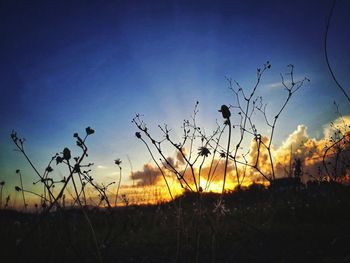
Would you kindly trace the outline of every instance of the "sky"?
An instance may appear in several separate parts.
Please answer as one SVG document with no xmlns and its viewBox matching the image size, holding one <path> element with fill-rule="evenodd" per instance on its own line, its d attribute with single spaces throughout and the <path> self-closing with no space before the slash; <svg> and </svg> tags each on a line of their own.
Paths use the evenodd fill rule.
<svg viewBox="0 0 350 263">
<path fill-rule="evenodd" d="M 199 101 L 199 123 L 205 127 L 214 127 L 216 119 L 221 119 L 218 110 L 221 105 L 233 103 L 234 97 L 224 77 L 231 77 L 249 90 L 256 79 L 256 69 L 269 60 L 273 66 L 264 76 L 259 91 L 269 105 L 268 110 L 274 113 L 278 109 L 285 94 L 280 84 L 280 73 L 286 73 L 288 64 L 294 64 L 296 80 L 307 76 L 311 81 L 294 96 L 281 117 L 274 144 L 279 145 L 302 124 L 306 126 L 309 137 L 322 139 L 324 126 L 336 118 L 333 100 L 338 103 L 343 115 L 350 114 L 348 104 L 334 83 L 327 69 L 323 52 L 323 43 L 326 20 L 332 1 L 187 1 L 1 1 L 0 6 L 0 150 L 0 181 L 5 180 L 9 193 L 18 182 L 15 170 L 22 169 L 25 184 L 31 185 L 35 177 L 22 156 L 16 152 L 9 136 L 13 128 L 22 137 L 26 138 L 25 146 L 34 163 L 43 171 L 52 156 L 66 147 L 76 150 L 73 132 L 83 133 L 88 125 L 97 131 L 88 139 L 89 161 L 94 162 L 94 172 L 99 180 L 115 180 L 118 170 L 114 163 L 115 158 L 121 158 L 123 167 L 123 184 L 131 183 L 130 170 L 138 170 L 151 160 L 145 148 L 135 137 L 136 127 L 130 122 L 137 112 L 142 114 L 151 128 L 156 129 L 158 124 L 166 123 L 175 129 L 180 127 L 183 119 L 191 115 L 195 102 Z M 350 60 L 350 30 L 348 18 L 350 3 L 344 0 L 337 2 L 329 34 L 329 59 L 339 80 L 348 91 Z M 60 174 L 60 167 L 53 167 Z"/>
</svg>

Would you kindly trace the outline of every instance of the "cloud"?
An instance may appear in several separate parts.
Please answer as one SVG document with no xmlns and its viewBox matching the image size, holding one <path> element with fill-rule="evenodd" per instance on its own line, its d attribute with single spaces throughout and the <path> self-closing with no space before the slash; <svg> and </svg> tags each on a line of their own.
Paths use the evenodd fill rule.
<svg viewBox="0 0 350 263">
<path fill-rule="evenodd" d="M 264 89 L 272 90 L 283 89 L 285 88 L 282 83 L 282 79 L 281 81 L 268 84 L 264 86 L 266 88 Z M 292 80 L 290 79 L 286 79 L 285 78 L 284 83 L 287 87 L 290 87 L 292 84 Z M 294 75 L 294 82 L 296 83 L 304 80 L 304 77 L 295 77 Z"/>
<path fill-rule="evenodd" d="M 146 163 L 141 171 L 132 172 L 131 176 L 129 177 L 133 180 L 136 180 L 138 186 L 151 185 L 157 184 L 161 179 L 162 181 L 162 175 L 158 168 L 158 167 L 155 166 L 149 163 Z"/>
<path fill-rule="evenodd" d="M 112 172 L 107 175 L 111 176 L 119 176 L 120 174 L 120 172 L 118 171 L 114 171 L 116 172 Z"/>
<path fill-rule="evenodd" d="M 266 87 L 265 85 L 266 89 L 270 90 L 277 89 L 281 89 L 283 86 L 281 82 L 274 82 L 276 83 L 271 83 L 266 85 Z"/>
<path fill-rule="evenodd" d="M 185 188 L 188 184 L 194 191 L 195 187 L 195 180 L 198 188 L 199 180 L 201 188 L 207 191 L 212 191 L 221 192 L 225 168 L 225 159 L 218 156 L 213 160 L 208 158 L 207 160 L 200 169 L 200 161 L 198 165 L 193 167 L 193 172 L 189 166 L 184 165 L 177 165 L 173 166 L 180 174 L 185 179 L 180 181 Z M 144 165 L 142 170 L 135 172 L 131 174 L 131 179 L 136 181 L 137 186 L 164 185 L 164 179 L 162 174 L 157 166 L 151 163 L 148 163 Z M 226 173 L 226 188 L 231 190 L 235 188 L 237 184 L 236 169 L 232 160 L 229 161 Z M 174 174 L 167 164 L 163 164 L 162 169 L 165 176 L 168 182 L 172 182 L 172 187 L 177 184 L 177 190 L 182 189 L 180 182 L 175 173 Z M 237 168 L 241 177 L 245 170 L 241 167 L 237 167 Z M 180 162 L 168 157 L 167 160 L 172 164 Z M 254 176 L 247 176 L 245 181 L 246 185 Z M 200 170 L 200 179 L 199 178 L 199 170 Z M 194 180 L 193 173 L 196 179 Z M 183 181 L 187 181 L 187 184 Z"/>
<path fill-rule="evenodd" d="M 296 130 L 290 134 L 286 140 L 282 144 L 274 153 L 275 160 L 276 166 L 276 173 L 277 177 L 281 177 L 286 176 L 291 172 L 291 168 L 293 163 L 293 159 L 298 158 L 302 160 L 305 160 L 309 158 L 314 157 L 313 152 L 321 152 L 317 148 L 318 142 L 314 139 L 310 138 L 307 133 L 307 127 L 303 125 L 298 125 Z"/>
<path fill-rule="evenodd" d="M 307 127 L 303 125 L 299 125 L 295 131 L 289 135 L 287 139 L 274 153 L 277 174 L 283 176 L 292 172 L 295 159 L 299 159 L 303 162 L 305 177 L 313 177 L 330 175 L 333 176 L 345 176 L 348 172 L 346 167 L 349 167 L 350 149 L 350 142 L 347 138 L 326 152 L 326 149 L 330 147 L 336 140 L 349 133 L 350 116 L 345 116 L 342 118 L 338 118 L 329 124 L 324 126 L 324 137 L 318 140 L 309 137 L 307 133 Z M 324 164 L 323 162 L 323 157 L 326 153 Z"/>
<path fill-rule="evenodd" d="M 186 163 L 185 162 L 183 155 L 179 152 L 181 151 L 177 151 L 176 158 L 178 162 L 178 165 L 182 165 Z M 187 151 L 184 147 L 182 150 L 186 157 L 187 154 Z"/>
<path fill-rule="evenodd" d="M 257 165 L 256 166 L 265 176 L 270 177 L 271 177 L 271 168 L 268 151 L 264 145 L 268 145 L 269 143 L 269 139 L 265 136 L 261 137 L 261 141 L 252 139 L 250 146 L 249 154 L 247 158 L 248 163 L 253 166 Z M 249 172 L 250 176 L 257 175 L 260 173 L 257 170 L 253 168 L 249 168 Z"/>
<path fill-rule="evenodd" d="M 305 180 L 316 177 L 327 175 L 327 169 L 330 176 L 350 174 L 346 167 L 350 167 L 350 140 L 344 140 L 339 147 L 329 150 L 325 159 L 327 166 L 326 170 L 323 164 L 323 156 L 325 153 L 325 147 L 331 145 L 330 138 L 338 129 L 343 134 L 349 133 L 350 116 L 344 116 L 343 119 L 336 119 L 329 125 L 324 127 L 324 137 L 318 140 L 309 136 L 305 125 L 298 125 L 295 131 L 290 134 L 280 147 L 274 147 L 271 144 L 271 153 L 273 160 L 275 176 L 278 177 L 293 175 L 294 164 L 296 159 L 301 159 L 304 175 Z M 226 185 L 228 189 L 233 189 L 237 184 L 237 180 L 236 173 L 239 173 L 240 181 L 244 178 L 244 186 L 254 182 L 264 182 L 264 177 L 260 174 L 264 174 L 267 178 L 272 178 L 272 168 L 268 151 L 269 139 L 263 136 L 260 140 L 251 139 L 249 153 L 245 156 L 249 166 L 238 162 L 236 167 L 234 162 L 230 159 L 227 169 Z M 208 190 L 221 191 L 223 178 L 225 167 L 225 158 L 220 158 L 218 154 L 214 159 L 208 157 L 201 168 L 201 184 L 202 188 Z M 135 172 L 131 174 L 131 179 L 136 180 L 138 186 L 164 185 L 164 179 L 162 174 L 156 165 L 148 163 L 143 166 L 142 170 Z M 195 189 L 192 171 L 188 165 L 186 168 L 186 163 L 181 154 L 177 153 L 174 157 L 167 157 L 168 162 L 181 174 L 192 189 Z M 176 176 L 168 165 L 164 163 L 161 166 L 167 180 L 170 180 L 180 188 L 180 184 Z M 200 162 L 192 168 L 198 185 Z M 336 160 L 337 150 L 340 154 Z M 236 160 L 244 161 L 242 157 Z"/>
<path fill-rule="evenodd" d="M 146 163 L 141 171 L 133 172 L 130 177 L 130 178 L 137 181 L 137 185 L 141 186 L 151 185 L 155 185 L 160 183 L 164 183 L 164 179 L 162 173 L 156 165 L 152 163 Z M 184 177 L 188 179 L 186 180 L 192 181 L 188 175 L 187 171 L 184 171 L 185 160 L 179 151 L 177 153 L 175 158 L 171 157 L 167 157 L 167 162 L 163 161 L 160 165 L 163 172 L 167 179 L 177 180 L 176 175 L 172 172 L 174 168 L 181 173 L 184 173 Z M 183 149 L 184 154 L 186 155 L 186 149 Z"/>
<path fill-rule="evenodd" d="M 324 131 L 324 138 L 328 138 L 332 137 L 337 130 L 339 130 L 344 134 L 348 131 L 349 131 L 350 120 L 350 116 L 349 115 L 347 116 L 340 117 L 333 121 L 323 126 Z"/>
<path fill-rule="evenodd" d="M 293 175 L 294 166 L 297 158 L 301 160 L 303 167 L 304 176 L 305 180 L 312 178 L 329 175 L 333 177 L 342 177 L 350 173 L 347 168 L 350 167 L 350 139 L 344 139 L 337 146 L 332 148 L 326 152 L 326 150 L 332 143 L 350 132 L 350 116 L 343 116 L 345 117 L 335 119 L 333 122 L 323 126 L 323 138 L 318 140 L 309 136 L 305 125 L 298 125 L 295 131 L 292 132 L 282 144 L 281 146 L 276 148 L 271 145 L 271 153 L 273 161 L 275 175 L 277 178 L 287 176 Z M 259 178 L 263 178 L 261 173 L 268 177 L 272 176 L 272 168 L 269 155 L 267 148 L 269 142 L 267 137 L 261 137 L 261 142 L 251 139 L 249 153 L 246 158 L 250 166 L 247 168 L 246 173 L 250 181 L 255 181 Z M 244 165 L 239 165 L 239 172 L 241 175 Z M 323 163 L 323 157 L 326 153 L 325 160 Z"/>
</svg>

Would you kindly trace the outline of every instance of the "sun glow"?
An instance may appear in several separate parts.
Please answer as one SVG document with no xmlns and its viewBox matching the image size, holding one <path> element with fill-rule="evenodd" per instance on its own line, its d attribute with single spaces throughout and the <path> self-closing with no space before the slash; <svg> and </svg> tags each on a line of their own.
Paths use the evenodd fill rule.
<svg viewBox="0 0 350 263">
<path fill-rule="evenodd" d="M 306 125 L 298 125 L 296 128 L 279 147 L 271 147 L 272 165 L 269 157 L 269 153 L 265 150 L 260 150 L 259 155 L 254 139 L 250 143 L 250 150 L 247 156 L 247 162 L 252 165 L 235 164 L 232 160 L 228 162 L 225 189 L 226 192 L 235 190 L 238 186 L 245 188 L 255 183 L 269 185 L 267 178 L 271 178 L 271 172 L 274 168 L 276 178 L 287 176 L 293 176 L 294 163 L 298 158 L 302 163 L 303 181 L 305 182 L 313 178 L 308 175 L 317 176 L 317 172 L 323 167 L 323 162 L 331 164 L 335 162 L 335 154 L 337 149 L 341 149 L 344 155 L 348 151 L 350 143 L 348 139 L 342 141 L 338 148 L 333 148 L 324 155 L 326 146 L 330 144 L 330 136 L 346 123 L 350 123 L 350 116 L 344 116 L 341 123 L 337 118 L 333 123 L 333 126 L 324 128 L 324 137 L 320 139 L 316 139 L 309 137 Z M 170 194 L 162 176 L 155 166 L 151 164 L 146 164 L 143 169 L 134 174 L 133 179 L 138 180 L 140 184 L 134 187 L 129 189 L 129 195 L 134 196 L 133 203 L 137 204 L 144 203 L 157 203 L 171 200 L 171 196 L 176 197 L 185 191 L 176 176 L 166 169 L 165 175 L 170 189 L 171 195 Z M 215 159 L 210 163 L 209 158 L 203 163 L 200 179 L 198 166 L 192 171 L 186 170 L 180 165 L 176 167 L 183 175 L 192 191 L 201 191 L 206 192 L 221 193 L 223 185 L 224 163 L 219 159 Z M 261 173 L 258 172 L 253 165 L 256 161 L 257 155 L 259 159 L 257 166 Z M 342 133 L 347 138 L 348 131 L 346 128 Z M 239 172 L 239 185 L 236 176 L 236 172 Z M 348 176 L 344 176 L 340 179 L 347 181 Z M 153 192 L 157 193 L 151 197 L 148 193 Z M 211 169 L 214 162 L 216 169 Z M 196 177 L 195 182 L 200 186 L 194 184 L 194 176 Z M 267 144 L 267 138 L 263 138 Z M 149 181 L 149 177 L 155 178 Z M 260 174 L 263 173 L 266 179 Z"/>
<path fill-rule="evenodd" d="M 181 187 L 181 184 L 176 179 L 172 179 L 167 181 L 170 189 L 171 195 L 164 181 L 158 181 L 155 185 L 135 186 L 126 186 L 122 187 L 119 196 L 117 205 L 120 206 L 133 205 L 156 204 L 172 201 L 172 197 L 175 198 L 181 195 L 185 192 L 185 189 Z M 213 181 L 209 182 L 203 178 L 200 183 L 200 186 L 204 193 L 215 193 L 222 194 L 223 181 Z M 255 183 L 261 184 L 267 186 L 270 184 L 266 181 L 260 181 L 258 182 L 250 180 L 245 180 L 239 186 L 244 188 L 248 187 Z M 237 182 L 232 180 L 228 180 L 225 184 L 225 192 L 230 191 L 234 191 L 238 186 Z M 190 184 L 191 188 L 195 190 L 195 184 Z"/>
</svg>

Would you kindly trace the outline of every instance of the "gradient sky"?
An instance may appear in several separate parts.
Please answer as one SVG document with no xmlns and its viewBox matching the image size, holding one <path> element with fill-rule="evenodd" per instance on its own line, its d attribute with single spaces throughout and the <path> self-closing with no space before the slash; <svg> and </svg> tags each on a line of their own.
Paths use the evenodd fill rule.
<svg viewBox="0 0 350 263">
<path fill-rule="evenodd" d="M 127 155 L 131 160 L 135 171 L 150 159 L 144 147 L 134 136 L 135 129 L 131 123 L 134 113 L 142 113 L 151 127 L 167 122 L 173 128 L 180 127 L 182 120 L 190 115 L 194 104 L 198 100 L 200 104 L 199 122 L 204 126 L 211 127 L 220 116 L 217 111 L 221 104 L 233 104 L 233 94 L 228 90 L 225 76 L 231 77 L 247 87 L 254 82 L 257 68 L 269 59 L 273 67 L 265 76 L 260 90 L 271 110 L 277 109 L 284 93 L 278 84 L 280 80 L 279 73 L 287 71 L 286 65 L 294 63 L 296 78 L 308 77 L 312 81 L 294 97 L 281 118 L 277 131 L 276 144 L 280 143 L 300 124 L 305 124 L 311 137 L 322 137 L 322 126 L 335 118 L 333 103 L 334 99 L 339 103 L 343 114 L 350 114 L 349 108 L 340 92 L 334 84 L 327 70 L 323 53 L 323 42 L 326 17 L 331 6 L 331 0 L 297 1 L 163 1 L 0 1 L 0 53 L 0 180 L 6 180 L 8 191 L 19 182 L 14 170 L 19 169 L 24 171 L 25 183 L 30 185 L 34 176 L 21 155 L 13 150 L 10 134 L 12 129 L 27 139 L 26 148 L 33 161 L 43 170 L 51 156 L 67 146 L 74 149 L 73 132 L 84 132 L 86 126 L 92 126 L 97 132 L 89 139 L 90 151 L 89 161 L 95 162 L 95 174 L 99 181 L 114 179 L 116 168 L 112 160 L 122 158 L 125 184 L 130 170 Z M 350 82 L 350 25 L 349 20 L 350 2 L 344 0 L 337 3 L 329 37 L 329 56 L 337 76 L 347 90 Z"/>
</svg>

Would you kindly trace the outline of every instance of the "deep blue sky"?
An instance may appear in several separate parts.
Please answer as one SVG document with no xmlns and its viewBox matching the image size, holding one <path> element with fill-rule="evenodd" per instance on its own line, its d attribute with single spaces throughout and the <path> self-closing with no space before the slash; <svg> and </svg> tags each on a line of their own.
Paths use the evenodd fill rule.
<svg viewBox="0 0 350 263">
<path fill-rule="evenodd" d="M 286 71 L 286 64 L 294 63 L 298 79 L 306 75 L 312 81 L 296 96 L 281 119 L 277 142 L 281 141 L 301 123 L 309 127 L 310 136 L 317 137 L 322 136 L 322 126 L 335 118 L 333 104 L 334 99 L 341 104 L 343 113 L 349 114 L 348 106 L 331 79 L 326 67 L 323 52 L 323 41 L 326 17 L 332 1 L 245 1 L 1 1 L 0 8 L 0 117 L 0 179 L 16 185 L 15 168 L 27 170 L 27 184 L 33 181 L 22 157 L 15 152 L 8 136 L 13 128 L 27 139 L 27 148 L 35 163 L 44 168 L 51 155 L 61 150 L 66 146 L 74 147 L 72 135 L 75 131 L 83 131 L 87 125 L 96 129 L 96 134 L 91 139 L 91 160 L 105 169 L 96 173 L 108 177 L 113 177 L 113 160 L 119 157 L 123 159 L 126 177 L 128 173 L 127 155 L 131 157 L 135 170 L 150 159 L 145 150 L 134 137 L 134 128 L 130 122 L 135 113 L 143 113 L 150 124 L 167 123 L 178 128 L 182 119 L 188 117 L 195 102 L 200 100 L 202 124 L 211 126 L 219 116 L 217 110 L 221 104 L 233 103 L 233 97 L 228 89 L 224 77 L 228 75 L 248 87 L 254 81 L 256 68 L 266 61 L 271 61 L 273 67 L 264 79 L 262 91 L 272 110 L 278 107 L 283 91 L 272 87 L 280 81 L 278 73 Z M 350 25 L 349 21 L 350 1 L 338 1 L 332 23 L 329 41 L 329 54 L 337 76 L 346 89 L 349 83 L 350 53 Z"/>
</svg>

